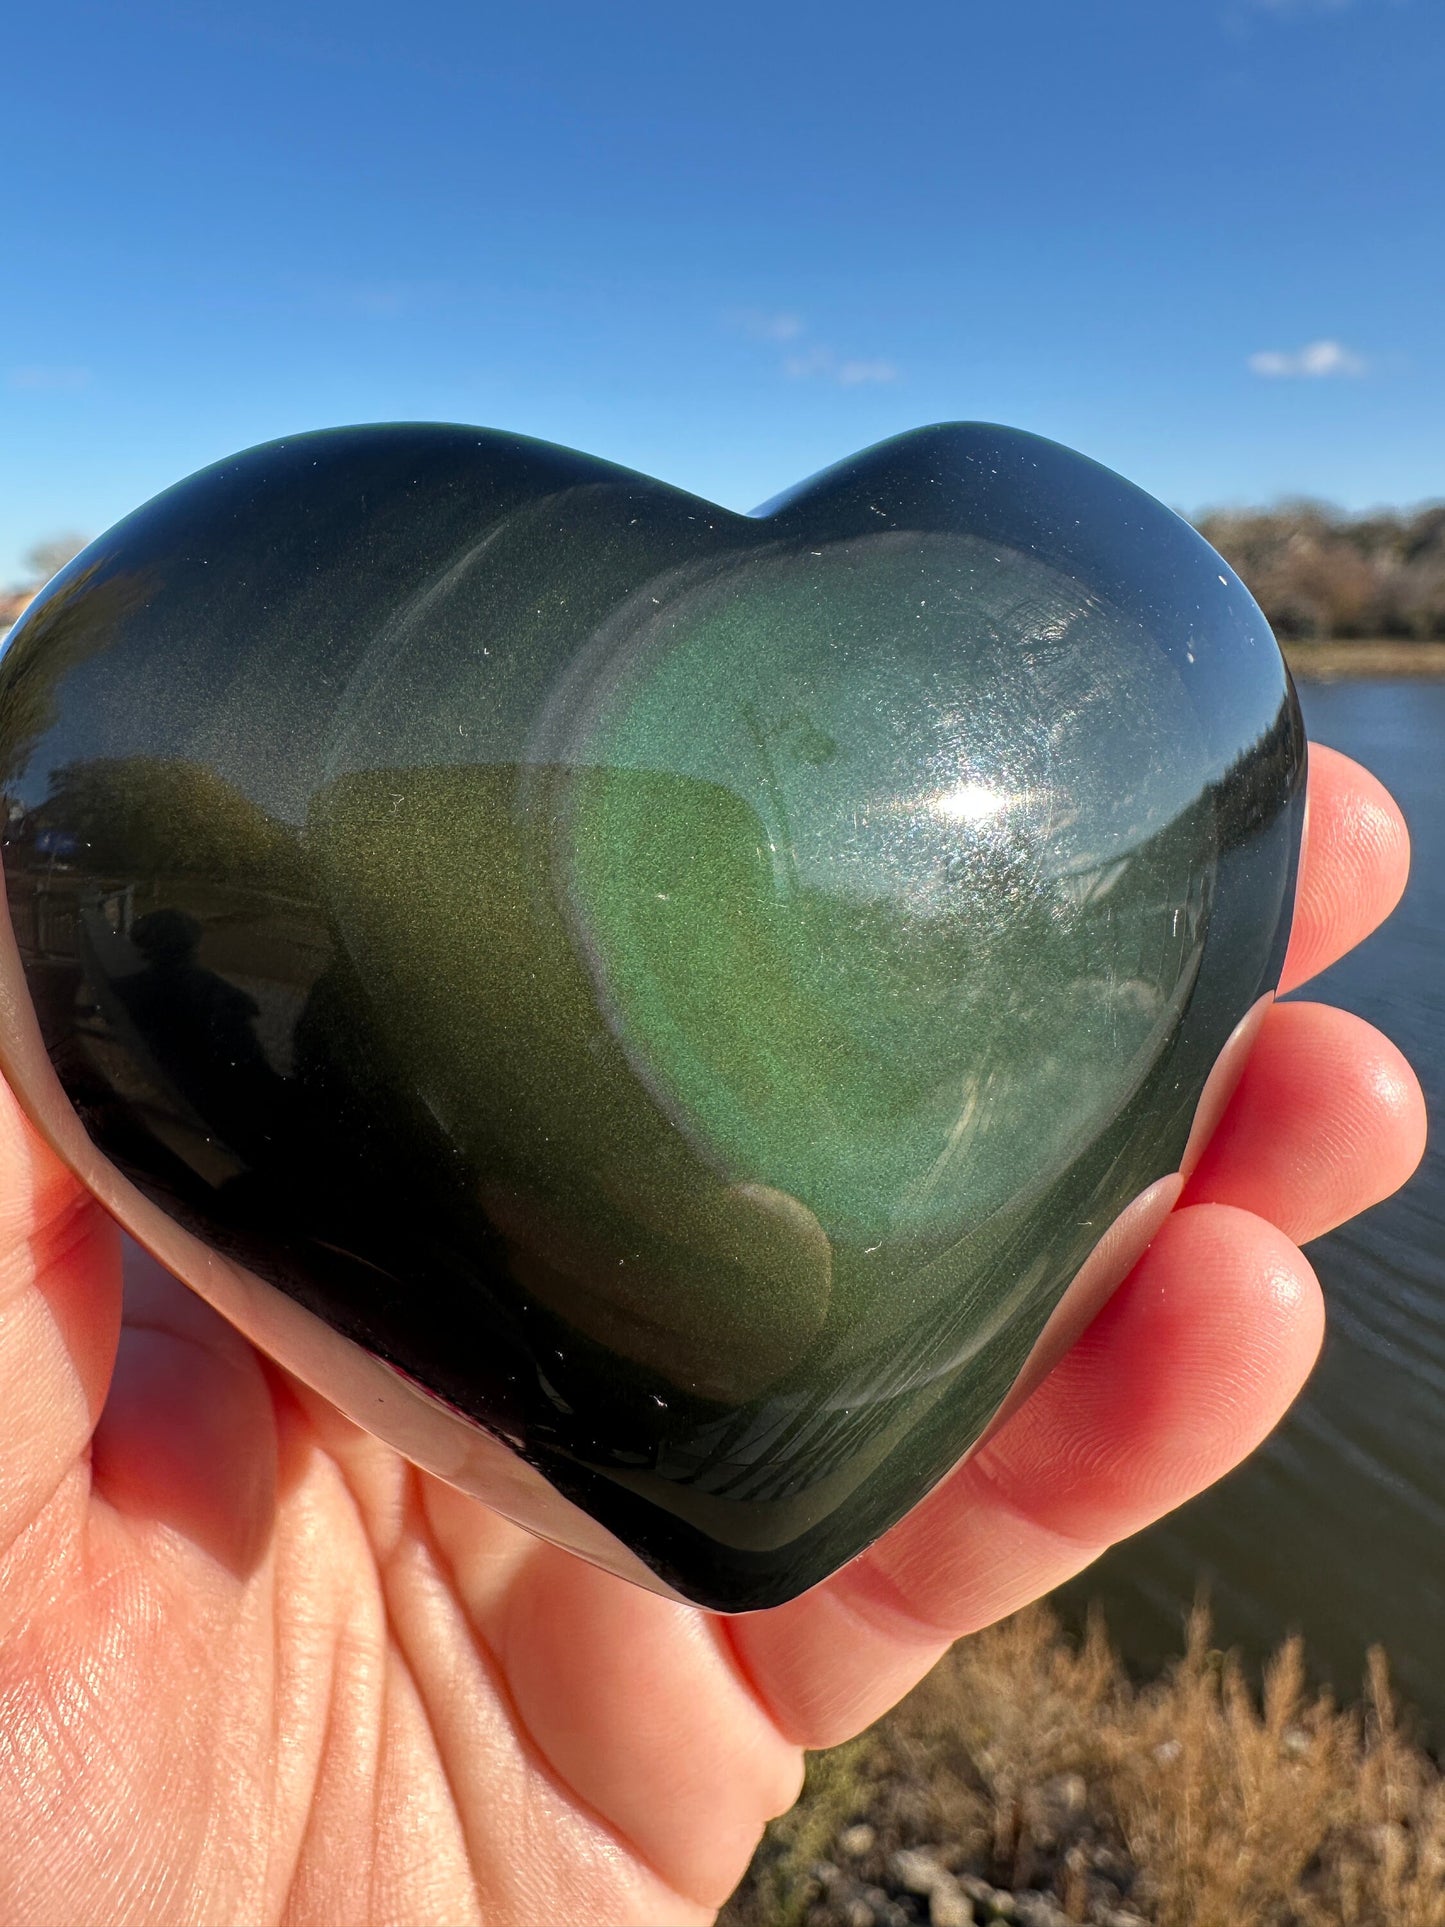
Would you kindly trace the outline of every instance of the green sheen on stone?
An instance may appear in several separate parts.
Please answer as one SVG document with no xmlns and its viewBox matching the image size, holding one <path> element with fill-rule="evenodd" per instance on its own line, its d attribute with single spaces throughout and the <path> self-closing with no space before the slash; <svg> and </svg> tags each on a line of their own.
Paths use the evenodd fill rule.
<svg viewBox="0 0 1445 1927">
<path fill-rule="evenodd" d="M 406 426 L 333 431 L 256 449 L 182 483 L 101 538 L 49 588 L 0 656 L 0 761 L 7 792 L 6 888 L 22 966 L 54 1069 L 96 1147 L 179 1222 L 511 1447 L 682 1595 L 728 1610 L 789 1598 L 870 1544 L 972 1445 L 1005 1399 L 1069 1284 L 1119 1214 L 1179 1164 L 1206 1083 L 1234 1029 L 1278 980 L 1298 843 L 1304 738 L 1280 653 L 1243 585 L 1188 526 L 1115 475 L 1042 439 L 977 424 L 922 430 L 861 454 L 749 518 L 569 451 L 474 429 Z"/>
</svg>

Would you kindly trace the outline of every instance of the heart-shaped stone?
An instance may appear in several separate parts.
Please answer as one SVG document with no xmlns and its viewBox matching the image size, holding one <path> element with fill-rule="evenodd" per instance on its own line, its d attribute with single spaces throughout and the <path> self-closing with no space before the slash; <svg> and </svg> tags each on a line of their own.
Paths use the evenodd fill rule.
<svg viewBox="0 0 1445 1927">
<path fill-rule="evenodd" d="M 1090 1313 L 1167 1209 L 1202 1101 L 1217 1109 L 1248 1021 L 1278 980 L 1297 853 L 1304 740 L 1286 669 L 1259 610 L 1227 566 L 1183 521 L 1109 471 L 1044 439 L 984 425 L 929 428 L 867 450 L 747 518 L 578 453 L 472 428 L 353 428 L 267 445 L 192 477 L 94 543 L 41 596 L 0 657 L 0 757 L 8 803 L 5 1067 L 33 1119 L 124 1223 L 289 1368 L 421 1463 L 611 1568 L 721 1610 L 768 1606 L 807 1588 L 870 1543 L 965 1453 Z"/>
</svg>

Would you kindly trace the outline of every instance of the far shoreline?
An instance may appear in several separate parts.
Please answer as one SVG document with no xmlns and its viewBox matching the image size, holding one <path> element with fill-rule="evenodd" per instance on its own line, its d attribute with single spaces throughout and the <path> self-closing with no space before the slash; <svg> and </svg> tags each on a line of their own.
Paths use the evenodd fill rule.
<svg viewBox="0 0 1445 1927">
<path fill-rule="evenodd" d="M 1394 638 L 1375 639 L 1338 639 L 1280 642 L 1293 676 L 1308 680 L 1445 678 L 1445 641 L 1416 641 Z"/>
</svg>

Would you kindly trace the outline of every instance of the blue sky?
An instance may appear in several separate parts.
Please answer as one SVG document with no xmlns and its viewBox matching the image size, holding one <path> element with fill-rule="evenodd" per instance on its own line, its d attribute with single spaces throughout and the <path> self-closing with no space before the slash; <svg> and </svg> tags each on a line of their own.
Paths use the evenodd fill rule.
<svg viewBox="0 0 1445 1927">
<path fill-rule="evenodd" d="M 994 0 L 994 4 L 591 4 L 245 0 L 244 5 L 46 0 L 7 25 L 0 175 L 6 290 L 0 309 L 0 583 L 17 576 L 28 544 L 65 527 L 95 532 L 160 487 L 232 449 L 304 427 L 419 417 L 497 425 L 580 446 L 745 508 L 846 452 L 909 426 L 952 417 L 1009 421 L 1084 448 L 1181 508 L 1315 493 L 1354 506 L 1445 496 L 1445 8 L 1436 0 Z"/>
</svg>

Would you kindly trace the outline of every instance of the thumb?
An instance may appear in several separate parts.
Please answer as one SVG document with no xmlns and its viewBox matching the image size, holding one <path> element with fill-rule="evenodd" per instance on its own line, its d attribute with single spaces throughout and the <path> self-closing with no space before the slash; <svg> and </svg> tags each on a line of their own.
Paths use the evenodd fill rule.
<svg viewBox="0 0 1445 1927">
<path fill-rule="evenodd" d="M 121 1302 L 119 1235 L 113 1223 L 30 1125 L 9 1087 L 0 1081 L 0 1560 L 67 1490 L 78 1502 L 87 1495 L 89 1443 L 110 1382 L 118 1337 Z M 81 1518 L 79 1502 L 55 1522 L 60 1531 L 73 1531 Z"/>
</svg>

